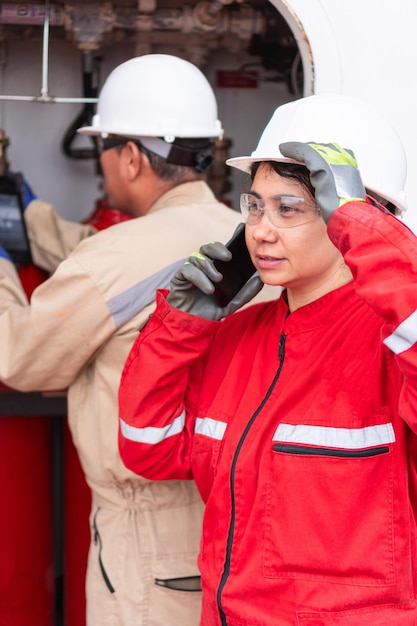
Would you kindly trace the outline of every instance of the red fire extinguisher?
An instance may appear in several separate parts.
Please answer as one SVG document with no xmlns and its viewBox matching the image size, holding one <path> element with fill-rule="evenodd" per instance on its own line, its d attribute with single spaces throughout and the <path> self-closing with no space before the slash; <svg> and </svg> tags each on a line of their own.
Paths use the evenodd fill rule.
<svg viewBox="0 0 417 626">
<path fill-rule="evenodd" d="M 89 516 L 91 505 L 91 494 L 83 473 L 76 449 L 73 443 L 67 420 L 66 419 L 63 428 L 63 557 L 64 575 L 63 604 L 64 626 L 86 626 L 86 606 L 85 583 L 88 552 L 90 541 Z"/>
<path fill-rule="evenodd" d="M 85 626 L 85 581 L 87 557 L 90 540 L 89 518 L 91 497 L 65 417 L 60 422 L 62 435 L 57 452 L 56 429 L 56 416 L 44 415 L 17 415 L 15 410 L 13 415 L 1 415 L 0 458 L 0 497 L 4 505 L 4 513 L 0 518 L 0 549 L 2 556 L 0 571 L 0 626 L 54 626 L 63 619 L 64 626 Z M 131 218 L 109 206 L 105 198 L 99 200 L 94 211 L 85 222 L 100 230 Z M 22 265 L 17 272 L 29 300 L 34 289 L 48 278 L 48 274 L 34 265 Z M 61 453 L 62 481 L 60 494 L 56 493 L 57 487 L 54 481 L 54 456 Z M 62 551 L 63 569 L 63 600 L 61 596 L 61 571 L 57 571 L 57 552 Z M 12 391 L 0 383 L 0 394 Z M 57 494 L 62 503 L 62 511 L 57 511 Z M 56 524 L 62 524 L 63 528 L 57 532 Z"/>
<path fill-rule="evenodd" d="M 68 425 L 65 422 L 64 431 L 64 504 L 63 508 L 64 512 L 64 626 L 85 626 L 86 621 L 85 616 L 86 608 L 85 583 L 87 560 L 90 541 L 89 517 L 91 506 L 91 493 L 84 476 Z M 132 218 L 108 205 L 107 198 L 102 198 L 97 201 L 95 211 L 83 222 L 94 226 L 99 231 L 121 222 Z"/>
<path fill-rule="evenodd" d="M 1 556 L 0 579 L 0 626 L 29 626 L 55 626 L 54 541 L 53 516 L 53 485 L 52 462 L 53 438 L 53 417 L 46 415 L 25 415 L 22 403 L 22 414 L 19 414 L 19 392 L 13 392 L 15 396 L 16 409 L 12 415 L 1 415 L 0 456 L 0 499 L 3 504 L 0 520 L 0 550 Z M 31 265 L 21 267 L 19 271 L 21 281 L 29 299 L 32 292 L 46 277 L 45 272 Z M 11 390 L 1 384 L 0 403 L 2 394 L 10 394 Z M 3 395 L 3 407 L 7 396 Z"/>
</svg>

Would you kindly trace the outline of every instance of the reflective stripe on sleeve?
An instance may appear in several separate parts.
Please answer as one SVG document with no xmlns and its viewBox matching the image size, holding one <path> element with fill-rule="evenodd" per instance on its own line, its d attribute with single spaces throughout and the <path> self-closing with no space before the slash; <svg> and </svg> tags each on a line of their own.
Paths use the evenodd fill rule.
<svg viewBox="0 0 417 626">
<path fill-rule="evenodd" d="M 407 350 L 417 342 L 417 311 L 415 311 L 400 324 L 390 336 L 385 339 L 383 343 L 395 354 L 399 354 Z"/>
<path fill-rule="evenodd" d="M 222 440 L 227 426 L 227 423 L 215 420 L 211 418 L 205 417 L 207 418 L 196 418 L 195 433 L 196 434 L 204 435 L 210 438 L 218 440 Z"/>
<path fill-rule="evenodd" d="M 107 305 L 113 317 L 116 326 L 120 327 L 148 305 L 152 303 L 155 299 L 155 290 L 168 288 L 171 280 L 176 271 L 184 264 L 184 259 L 165 267 L 121 293 L 109 300 Z"/>
<path fill-rule="evenodd" d="M 172 436 L 178 434 L 183 430 L 185 422 L 185 411 L 183 411 L 181 415 L 175 419 L 172 423 L 162 428 L 150 427 L 139 428 L 128 425 L 124 420 L 120 418 L 120 425 L 122 434 L 124 438 L 138 443 L 157 444 Z"/>
<path fill-rule="evenodd" d="M 393 443 L 395 440 L 395 434 L 391 423 L 388 423 L 379 425 L 355 429 L 328 427 L 320 426 L 280 424 L 274 433 L 273 440 L 284 443 L 308 444 L 325 447 L 348 449 L 361 449 L 379 445 Z"/>
</svg>

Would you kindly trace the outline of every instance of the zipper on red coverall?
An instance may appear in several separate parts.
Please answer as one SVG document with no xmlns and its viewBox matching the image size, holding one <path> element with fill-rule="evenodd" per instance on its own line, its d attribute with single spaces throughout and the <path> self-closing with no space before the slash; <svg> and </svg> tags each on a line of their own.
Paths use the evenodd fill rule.
<svg viewBox="0 0 417 626">
<path fill-rule="evenodd" d="M 223 572 L 217 592 L 217 600 L 222 626 L 227 626 L 226 616 L 222 607 L 222 592 L 229 576 L 230 570 L 231 554 L 233 542 L 235 526 L 235 506 L 234 483 L 236 466 L 240 451 L 247 436 L 254 422 L 269 398 L 280 376 L 284 361 L 286 335 L 281 334 L 279 343 L 278 352 L 279 365 L 273 380 L 263 400 L 248 422 L 237 445 L 232 461 L 230 475 L 231 507 L 231 520 L 229 530 L 225 563 Z"/>
</svg>

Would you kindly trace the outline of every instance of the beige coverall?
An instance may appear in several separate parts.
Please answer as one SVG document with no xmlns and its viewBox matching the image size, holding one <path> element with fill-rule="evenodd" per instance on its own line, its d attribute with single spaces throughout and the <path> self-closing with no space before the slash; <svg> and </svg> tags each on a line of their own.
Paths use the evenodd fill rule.
<svg viewBox="0 0 417 626">
<path fill-rule="evenodd" d="M 193 482 L 150 482 L 128 471 L 119 458 L 117 444 L 118 422 L 118 383 L 125 360 L 139 330 L 153 309 L 155 289 L 169 286 L 171 275 L 188 255 L 209 240 L 227 241 L 242 218 L 239 214 L 219 203 L 204 182 L 191 182 L 176 187 L 159 199 L 148 215 L 118 224 L 91 236 L 95 229 L 62 221 L 50 205 L 35 200 L 27 207 L 26 218 L 35 262 L 54 274 L 34 292 L 29 306 L 12 264 L 0 258 L 0 379 L 9 386 L 23 391 L 68 389 L 69 425 L 92 496 L 90 523 L 92 532 L 86 580 L 88 626 L 198 626 L 201 592 L 170 589 L 162 586 L 166 580 L 198 576 L 197 557 L 203 506 Z M 108 580 L 107 584 L 100 565 L 100 559 Z"/>
</svg>

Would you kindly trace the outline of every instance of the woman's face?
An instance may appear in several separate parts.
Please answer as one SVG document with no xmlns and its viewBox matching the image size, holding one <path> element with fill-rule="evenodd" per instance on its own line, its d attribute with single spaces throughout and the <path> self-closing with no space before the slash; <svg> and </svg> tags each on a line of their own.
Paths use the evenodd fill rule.
<svg viewBox="0 0 417 626">
<path fill-rule="evenodd" d="M 252 260 L 258 271 L 263 282 L 270 285 L 286 287 L 289 293 L 298 294 L 308 300 L 317 298 L 338 286 L 335 276 L 340 273 L 342 267 L 346 268 L 341 254 L 331 242 L 327 234 L 327 227 L 321 216 L 315 213 L 310 222 L 288 228 L 273 226 L 265 210 L 258 224 L 252 225 L 246 223 L 246 241 Z M 309 205 L 314 204 L 314 200 L 303 186 L 295 179 L 283 178 L 266 164 L 261 164 L 255 175 L 250 191 L 263 201 L 266 209 L 273 206 L 273 199 L 280 195 L 303 197 Z"/>
</svg>

